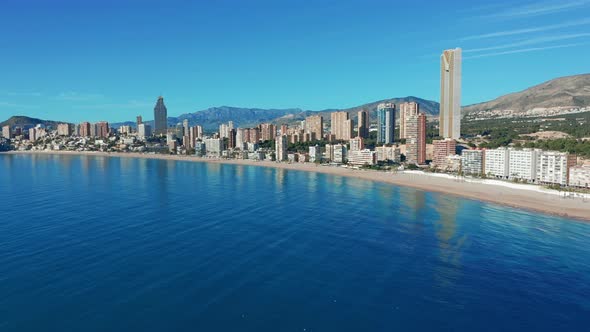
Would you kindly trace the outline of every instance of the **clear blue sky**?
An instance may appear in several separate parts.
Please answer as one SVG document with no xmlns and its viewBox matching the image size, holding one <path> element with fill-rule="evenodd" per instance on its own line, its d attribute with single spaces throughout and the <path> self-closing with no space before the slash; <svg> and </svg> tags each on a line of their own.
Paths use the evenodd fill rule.
<svg viewBox="0 0 590 332">
<path fill-rule="evenodd" d="M 590 0 L 518 1 L 444 1 L 300 0 L 212 0 L 208 1 L 94 0 L 2 0 L 0 17 L 0 120 L 18 114 L 64 121 L 133 120 L 138 113 L 150 120 L 157 95 L 164 95 L 170 116 L 222 105 L 267 108 L 300 108 L 313 110 L 350 107 L 385 98 L 412 95 L 434 100 L 439 100 L 439 55 L 444 48 L 464 48 L 463 79 L 463 105 L 484 101 L 557 77 L 590 72 Z"/>
</svg>

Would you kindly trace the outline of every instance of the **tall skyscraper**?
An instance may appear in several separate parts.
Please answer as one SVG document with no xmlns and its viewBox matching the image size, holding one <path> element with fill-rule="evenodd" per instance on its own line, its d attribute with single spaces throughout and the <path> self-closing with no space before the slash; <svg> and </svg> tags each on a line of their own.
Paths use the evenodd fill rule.
<svg viewBox="0 0 590 332">
<path fill-rule="evenodd" d="M 320 115 L 316 115 L 314 116 L 310 116 L 305 119 L 305 132 L 310 135 L 310 140 L 321 140 L 323 137 L 323 117 Z"/>
<path fill-rule="evenodd" d="M 441 86 L 440 109 L 439 135 L 444 138 L 449 138 L 456 139 L 460 138 L 461 112 L 461 69 L 462 57 L 460 48 L 449 50 L 445 50 L 441 56 Z"/>
<path fill-rule="evenodd" d="M 156 105 L 154 109 L 154 135 L 163 135 L 167 134 L 167 109 L 164 103 L 164 100 L 162 96 L 160 96 L 157 101 Z"/>
<path fill-rule="evenodd" d="M 139 114 L 136 118 L 136 126 L 138 126 L 143 123 L 142 116 L 140 115 Z"/>
<path fill-rule="evenodd" d="M 358 125 L 358 137 L 364 138 L 368 138 L 369 136 L 369 125 L 370 127 L 369 118 L 369 112 L 366 110 L 362 110 L 358 112 L 357 127 Z"/>
<path fill-rule="evenodd" d="M 183 122 L 183 136 L 190 136 L 190 128 L 188 119 L 184 119 Z"/>
<path fill-rule="evenodd" d="M 80 134 L 78 134 L 82 137 L 90 137 L 91 135 L 91 124 L 88 122 L 84 122 L 80 124 Z"/>
<path fill-rule="evenodd" d="M 419 164 L 426 164 L 426 116 L 422 113 L 417 115 L 412 115 L 406 118 L 406 160 L 408 163 Z"/>
<path fill-rule="evenodd" d="M 287 146 L 288 144 L 286 135 L 282 135 L 277 137 L 275 143 L 276 161 L 283 161 L 287 160 Z"/>
<path fill-rule="evenodd" d="M 109 123 L 104 121 L 103 121 L 96 123 L 96 135 L 97 137 L 106 138 L 109 136 Z"/>
<path fill-rule="evenodd" d="M 352 138 L 353 124 L 352 120 L 349 118 L 349 114 L 346 112 L 332 112 L 331 115 L 331 132 L 335 137 L 336 140 L 349 140 Z"/>
<path fill-rule="evenodd" d="M 394 141 L 395 114 L 395 104 L 391 103 L 383 103 L 378 105 L 377 116 L 378 114 L 378 133 L 377 142 L 383 144 L 392 144 Z"/>
<path fill-rule="evenodd" d="M 415 102 L 406 102 L 399 105 L 399 123 L 400 139 L 404 139 L 407 138 L 406 128 L 407 128 L 407 118 L 414 115 L 418 115 L 419 111 L 419 104 Z"/>
</svg>

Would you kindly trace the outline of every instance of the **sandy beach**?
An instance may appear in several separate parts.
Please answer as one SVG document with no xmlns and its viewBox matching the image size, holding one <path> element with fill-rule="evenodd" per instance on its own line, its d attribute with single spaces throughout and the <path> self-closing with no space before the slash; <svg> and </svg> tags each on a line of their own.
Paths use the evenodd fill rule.
<svg viewBox="0 0 590 332">
<path fill-rule="evenodd" d="M 590 221 L 590 198 L 565 196 L 555 191 L 545 192 L 540 186 L 513 185 L 506 183 L 496 185 L 479 181 L 469 181 L 448 176 L 436 176 L 411 172 L 400 172 L 396 173 L 370 170 L 356 170 L 342 167 L 322 166 L 310 163 L 280 163 L 268 161 L 239 160 L 235 159 L 219 159 L 201 158 L 190 156 L 129 153 L 76 152 L 56 151 L 11 151 L 4 154 L 49 154 L 103 156 L 125 158 L 140 158 L 183 161 L 227 164 L 279 168 L 288 170 L 314 172 L 355 178 L 386 183 L 394 185 L 414 188 L 422 190 L 447 194 L 533 211 L 587 221 Z"/>
</svg>

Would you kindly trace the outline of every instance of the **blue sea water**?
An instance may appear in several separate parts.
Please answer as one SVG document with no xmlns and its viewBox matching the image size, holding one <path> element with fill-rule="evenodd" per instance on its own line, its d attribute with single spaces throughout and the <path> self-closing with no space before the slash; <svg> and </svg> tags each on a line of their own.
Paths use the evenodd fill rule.
<svg viewBox="0 0 590 332">
<path fill-rule="evenodd" d="M 94 156 L 0 155 L 0 331 L 482 331 L 590 331 L 590 224 L 534 213 L 456 197 L 337 176 L 258 167 Z"/>
</svg>

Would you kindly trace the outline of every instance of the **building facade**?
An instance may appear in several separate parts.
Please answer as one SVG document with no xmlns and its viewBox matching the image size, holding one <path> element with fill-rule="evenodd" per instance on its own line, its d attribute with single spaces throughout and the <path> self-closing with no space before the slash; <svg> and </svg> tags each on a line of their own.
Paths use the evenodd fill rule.
<svg viewBox="0 0 590 332">
<path fill-rule="evenodd" d="M 382 144 L 393 144 L 394 142 L 395 113 L 395 104 L 391 103 L 383 103 L 378 105 L 377 111 L 378 127 L 377 139 L 377 143 Z"/>
<path fill-rule="evenodd" d="M 444 138 L 460 139 L 461 113 L 461 80 L 462 52 L 460 48 L 442 51 L 441 60 L 441 86 L 440 109 L 439 135 Z"/>
<path fill-rule="evenodd" d="M 569 177 L 569 186 L 584 188 L 590 188 L 590 164 L 585 166 L 574 166 L 569 169 L 570 172 Z"/>
<path fill-rule="evenodd" d="M 419 112 L 419 104 L 415 102 L 407 102 L 399 104 L 399 129 L 400 139 L 404 139 L 407 138 L 407 121 L 409 117 L 414 116 L 418 116 Z"/>
<path fill-rule="evenodd" d="M 569 184 L 569 169 L 575 166 L 577 161 L 577 155 L 563 152 L 549 151 L 543 151 L 539 153 L 537 163 L 537 182 L 545 184 L 555 184 L 565 186 Z"/>
<path fill-rule="evenodd" d="M 376 155 L 375 151 L 372 151 L 368 149 L 349 151 L 348 156 L 348 164 L 358 166 L 371 166 L 376 164 Z"/>
<path fill-rule="evenodd" d="M 310 135 L 310 141 L 317 140 L 321 140 L 323 137 L 323 118 L 320 114 L 315 116 L 310 116 L 305 119 L 305 133 Z"/>
<path fill-rule="evenodd" d="M 281 135 L 276 138 L 275 143 L 276 161 L 283 161 L 287 160 L 287 145 L 288 147 L 287 135 Z"/>
<path fill-rule="evenodd" d="M 485 150 L 463 150 L 461 155 L 462 157 L 462 172 L 467 175 L 474 175 L 478 176 L 484 173 L 485 158 Z"/>
<path fill-rule="evenodd" d="M 509 176 L 509 150 L 506 148 L 499 148 L 495 149 L 485 150 L 484 159 L 484 171 L 486 176 L 494 177 L 502 179 L 507 179 Z"/>
<path fill-rule="evenodd" d="M 434 152 L 433 163 L 435 167 L 444 168 L 447 163 L 447 156 L 454 155 L 456 154 L 456 141 L 452 139 L 446 139 L 444 140 L 437 140 L 433 141 L 434 148 Z"/>
<path fill-rule="evenodd" d="M 357 121 L 357 125 L 358 137 L 365 138 L 369 138 L 370 121 L 369 112 L 366 110 L 362 110 L 358 112 Z"/>
<path fill-rule="evenodd" d="M 413 114 L 406 117 L 405 121 L 406 141 L 406 162 L 413 164 L 417 164 L 421 165 L 426 164 L 426 116 L 423 114 L 419 114 L 415 115 Z"/>
<path fill-rule="evenodd" d="M 161 95 L 158 99 L 156 104 L 154 108 L 154 135 L 166 135 L 168 126 L 167 121 L 167 109 L 164 103 L 164 99 Z"/>
<path fill-rule="evenodd" d="M 335 137 L 336 140 L 349 140 L 353 137 L 352 131 L 353 133 L 353 123 L 349 116 L 348 112 L 332 112 L 331 115 L 331 132 Z"/>
</svg>

